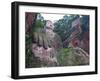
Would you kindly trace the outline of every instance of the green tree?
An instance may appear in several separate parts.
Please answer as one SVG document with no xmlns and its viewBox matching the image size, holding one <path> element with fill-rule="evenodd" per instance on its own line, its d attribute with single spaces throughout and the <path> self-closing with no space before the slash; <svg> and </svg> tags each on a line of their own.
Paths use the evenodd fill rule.
<svg viewBox="0 0 100 81">
<path fill-rule="evenodd" d="M 55 29 L 54 27 L 54 32 L 55 32 L 61 37 L 62 41 L 64 41 L 70 36 L 70 32 L 72 31 L 70 31 L 73 20 L 74 20 L 80 16 L 78 15 L 65 15 L 65 17 L 64 15 L 62 19 L 60 19 L 54 23 Z"/>
</svg>

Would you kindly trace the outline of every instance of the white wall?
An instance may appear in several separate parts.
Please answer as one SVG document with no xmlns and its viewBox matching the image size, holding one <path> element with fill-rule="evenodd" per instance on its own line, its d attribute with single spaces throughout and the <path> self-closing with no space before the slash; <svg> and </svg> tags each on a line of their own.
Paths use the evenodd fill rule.
<svg viewBox="0 0 100 81">
<path fill-rule="evenodd" d="M 12 81 L 14 80 L 10 78 L 10 74 L 11 62 L 10 64 L 11 60 L 11 2 L 15 0 L 1 0 L 0 5 L 0 56 L 1 54 L 0 59 L 0 81 Z M 45 1 L 41 0 L 20 0 L 23 1 L 37 2 L 52 3 L 64 4 L 81 5 L 94 6 L 98 6 L 98 14 L 100 14 L 100 5 L 99 7 L 100 3 L 100 0 L 43 0 Z M 85 81 L 83 80 L 92 81 L 99 81 L 100 79 L 100 74 L 96 75 L 89 75 L 75 76 L 71 76 L 61 77 L 57 78 L 59 77 L 53 78 L 55 77 L 51 78 L 47 78 L 33 79 L 26 79 L 26 81 L 30 80 L 31 81 L 35 80 L 38 81 L 48 81 L 46 80 L 51 81 L 51 80 L 54 81 L 70 81 L 68 80 L 73 81 Z M 100 62 L 100 56 L 99 53 L 100 53 L 100 49 L 99 51 L 98 56 L 99 58 L 97 59 L 99 59 L 98 61 Z M 97 24 L 99 24 L 98 26 L 98 30 L 100 30 L 99 25 L 100 27 L 100 23 Z M 97 17 L 99 18 L 98 21 L 99 23 L 100 19 L 100 15 Z M 99 40 L 97 41 L 100 41 L 100 37 L 98 38 Z M 97 44 L 100 45 L 100 42 Z M 99 63 L 99 68 L 100 68 L 100 64 Z M 100 31 L 99 34 L 97 35 L 100 35 Z M 98 49 L 100 47 L 99 45 Z"/>
</svg>

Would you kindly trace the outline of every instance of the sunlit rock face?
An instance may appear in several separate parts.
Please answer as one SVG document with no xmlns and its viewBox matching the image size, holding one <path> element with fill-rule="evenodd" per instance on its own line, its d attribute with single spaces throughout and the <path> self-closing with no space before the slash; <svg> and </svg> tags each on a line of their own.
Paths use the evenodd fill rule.
<svg viewBox="0 0 100 81">
<path fill-rule="evenodd" d="M 61 47 L 62 49 L 62 43 L 60 37 L 55 33 L 53 31 L 54 26 L 52 22 L 48 20 L 46 23 L 44 30 L 46 31 L 39 30 L 39 31 L 34 33 L 34 37 L 32 47 L 32 51 L 36 58 L 37 56 L 41 62 L 42 65 L 40 66 L 45 66 L 43 67 L 50 66 L 57 66 L 58 65 L 57 58 L 57 52 Z"/>
<path fill-rule="evenodd" d="M 46 26 L 45 24 L 46 28 L 53 30 L 54 29 L 54 25 L 53 25 L 52 21 L 48 20 L 46 22 Z"/>
<path fill-rule="evenodd" d="M 74 48 L 73 49 L 74 54 L 77 59 L 78 61 L 79 59 L 79 64 L 82 65 L 88 65 L 89 63 L 89 56 L 87 52 L 86 52 L 82 49 L 78 47 Z"/>
<path fill-rule="evenodd" d="M 58 64 L 56 56 L 56 50 L 55 52 L 54 48 L 49 48 L 49 47 L 46 49 L 42 48 L 44 47 L 39 47 L 35 44 L 32 44 L 32 52 L 34 53 L 35 57 L 38 57 L 41 62 L 43 66 L 50 66 L 57 65 Z"/>
<path fill-rule="evenodd" d="M 52 47 L 53 47 L 57 50 L 62 48 L 62 43 L 61 39 L 58 34 L 53 31 L 54 27 L 53 23 L 51 21 L 47 20 L 46 27 L 46 35 L 50 42 Z"/>
</svg>

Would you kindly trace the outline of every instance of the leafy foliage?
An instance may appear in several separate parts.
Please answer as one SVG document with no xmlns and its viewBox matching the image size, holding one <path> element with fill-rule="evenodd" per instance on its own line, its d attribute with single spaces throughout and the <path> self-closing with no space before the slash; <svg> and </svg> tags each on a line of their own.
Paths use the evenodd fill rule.
<svg viewBox="0 0 100 81">
<path fill-rule="evenodd" d="M 55 29 L 54 27 L 54 32 L 56 32 L 61 38 L 63 43 L 66 39 L 68 39 L 72 31 L 71 30 L 72 26 L 71 26 L 73 21 L 78 18 L 80 18 L 81 26 L 82 30 L 82 34 L 77 36 L 79 37 L 80 40 L 82 36 L 83 33 L 84 35 L 84 32 L 89 31 L 89 16 L 87 15 L 81 15 L 81 17 L 78 15 L 66 15 L 61 19 L 60 19 L 54 23 Z M 67 46 L 62 45 L 65 47 Z"/>
<path fill-rule="evenodd" d="M 73 66 L 80 65 L 84 65 L 89 63 L 89 59 L 85 56 L 83 57 L 84 54 L 81 52 L 84 50 L 78 49 L 68 48 L 65 48 L 61 49 L 57 56 L 58 62 L 59 62 L 59 66 Z"/>
<path fill-rule="evenodd" d="M 57 58 L 58 56 L 58 61 L 60 66 L 64 66 L 75 65 L 74 60 L 75 62 L 75 56 L 74 58 L 72 48 L 65 48 L 61 49 L 61 50 L 58 55 Z"/>
<path fill-rule="evenodd" d="M 44 26 L 44 22 L 40 20 L 36 20 L 35 27 L 38 28 L 43 28 Z"/>
<path fill-rule="evenodd" d="M 70 36 L 70 32 L 72 21 L 78 17 L 80 16 L 78 15 L 68 15 L 70 16 L 66 15 L 61 19 L 60 19 L 56 22 L 54 23 L 55 29 L 54 27 L 54 32 L 55 32 L 61 37 L 62 41 L 63 41 L 69 37 Z"/>
<path fill-rule="evenodd" d="M 89 31 L 89 16 L 87 15 L 83 15 L 81 19 L 81 25 L 83 32 Z"/>
</svg>

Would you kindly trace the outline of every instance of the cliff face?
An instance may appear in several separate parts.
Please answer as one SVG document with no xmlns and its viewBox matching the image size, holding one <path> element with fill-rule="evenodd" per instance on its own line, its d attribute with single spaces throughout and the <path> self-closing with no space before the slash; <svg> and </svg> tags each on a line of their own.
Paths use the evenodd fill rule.
<svg viewBox="0 0 100 81">
<path fill-rule="evenodd" d="M 85 65 L 89 65 L 89 57 L 87 53 L 83 50 L 81 48 L 75 47 L 77 48 L 68 48 L 62 49 L 59 53 L 57 57 L 58 58 L 59 66 L 74 66 Z"/>
<path fill-rule="evenodd" d="M 44 34 L 41 33 L 40 36 L 43 35 L 44 35 L 44 39 L 43 37 L 42 40 L 38 39 L 40 40 L 42 44 L 41 45 L 43 46 L 38 46 L 38 42 L 32 44 L 32 51 L 35 57 L 38 58 L 39 62 L 40 60 L 40 67 L 47 67 L 62 66 L 72 66 L 85 65 L 89 65 L 89 56 L 87 52 L 86 52 L 82 49 L 78 47 L 70 48 L 63 48 L 61 39 L 60 38 L 57 34 L 52 31 L 53 32 L 47 32 Z M 43 47 L 46 46 L 46 48 Z"/>
<path fill-rule="evenodd" d="M 41 61 L 41 66 L 47 67 L 50 66 L 57 66 L 58 65 L 57 58 L 57 54 L 59 53 L 57 53 L 62 47 L 62 43 L 60 38 L 57 34 L 52 31 L 46 30 L 46 32 L 44 32 L 38 31 L 34 33 L 36 34 L 37 32 L 37 35 L 35 36 L 37 36 L 34 40 L 36 41 L 32 43 L 32 51 L 35 57 L 39 58 L 37 59 Z"/>
<path fill-rule="evenodd" d="M 34 24 L 36 20 L 37 14 L 37 13 L 26 12 L 25 15 L 25 67 L 28 68 L 35 67 L 39 67 L 40 65 L 40 61 L 36 59 L 38 58 L 35 58 L 33 54 L 32 53 L 31 49 L 32 41 L 32 26 L 33 28 L 35 24 Z M 35 62 L 34 63 L 34 61 L 35 61 Z M 36 63 L 37 63 L 37 64 L 36 65 Z"/>
<path fill-rule="evenodd" d="M 68 34 L 69 36 L 69 40 L 67 42 L 71 47 L 66 46 L 65 48 L 62 43 L 61 36 L 56 33 L 53 31 L 54 27 L 53 23 L 49 20 L 48 20 L 46 24 L 42 23 L 45 21 L 37 20 L 36 21 L 37 14 L 35 13 L 26 13 L 25 30 L 26 28 L 25 39 L 25 54 L 25 64 L 26 68 L 44 67 L 48 67 L 65 66 L 74 66 L 85 65 L 89 65 L 89 35 L 88 30 L 86 34 L 86 31 L 82 33 L 82 32 L 79 25 L 76 25 L 76 21 L 74 24 L 75 24 L 75 27 L 73 27 L 70 34 Z M 62 36 L 65 37 L 66 37 L 66 35 Z M 80 40 L 79 38 L 80 35 Z M 61 31 L 60 29 L 59 31 Z"/>
</svg>

